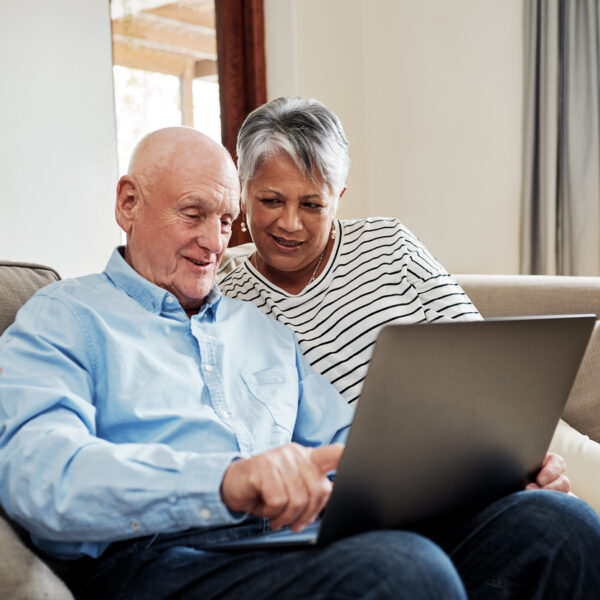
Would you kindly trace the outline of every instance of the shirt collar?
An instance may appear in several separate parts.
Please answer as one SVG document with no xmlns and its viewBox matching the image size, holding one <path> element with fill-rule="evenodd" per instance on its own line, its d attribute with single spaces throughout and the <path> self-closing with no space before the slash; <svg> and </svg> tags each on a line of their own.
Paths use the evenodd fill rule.
<svg viewBox="0 0 600 600">
<path fill-rule="evenodd" d="M 122 290 L 130 297 L 147 310 L 155 314 L 160 314 L 164 312 L 172 312 L 173 307 L 178 307 L 182 312 L 183 310 L 176 298 L 168 291 L 156 285 L 143 277 L 128 264 L 124 258 L 124 246 L 118 246 L 113 252 L 105 268 L 105 273 L 115 286 Z M 221 293 L 216 283 L 209 293 L 198 313 L 198 317 L 208 316 L 213 322 L 216 318 L 216 311 L 222 297 Z"/>
<path fill-rule="evenodd" d="M 212 322 L 216 321 L 217 315 L 217 310 L 222 298 L 222 294 L 217 285 L 215 284 L 205 299 L 204 303 L 197 313 L 197 317 L 201 319 L 206 317 Z"/>
</svg>

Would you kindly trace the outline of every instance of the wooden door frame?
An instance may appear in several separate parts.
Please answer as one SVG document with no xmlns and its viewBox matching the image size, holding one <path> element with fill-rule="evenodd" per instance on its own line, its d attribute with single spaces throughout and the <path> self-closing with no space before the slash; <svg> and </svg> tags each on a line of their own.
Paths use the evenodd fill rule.
<svg viewBox="0 0 600 600">
<path fill-rule="evenodd" d="M 263 0 L 215 0 L 217 41 L 218 71 L 220 98 L 222 141 L 235 160 L 237 160 L 235 149 L 238 131 L 246 116 L 254 109 L 267 101 L 264 32 L 264 11 Z M 250 235 L 239 230 L 239 218 L 234 224 L 230 246 L 236 245 L 250 241 Z"/>
</svg>

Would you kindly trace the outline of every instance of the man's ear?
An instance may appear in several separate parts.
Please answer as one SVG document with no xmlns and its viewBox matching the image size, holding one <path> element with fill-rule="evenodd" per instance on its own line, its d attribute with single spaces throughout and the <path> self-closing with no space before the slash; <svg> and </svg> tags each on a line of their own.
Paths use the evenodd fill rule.
<svg viewBox="0 0 600 600">
<path fill-rule="evenodd" d="M 135 219 L 140 200 L 140 192 L 138 188 L 137 183 L 130 175 L 124 175 L 119 180 L 117 186 L 117 190 L 115 211 L 116 221 L 125 233 L 129 233 Z"/>
</svg>

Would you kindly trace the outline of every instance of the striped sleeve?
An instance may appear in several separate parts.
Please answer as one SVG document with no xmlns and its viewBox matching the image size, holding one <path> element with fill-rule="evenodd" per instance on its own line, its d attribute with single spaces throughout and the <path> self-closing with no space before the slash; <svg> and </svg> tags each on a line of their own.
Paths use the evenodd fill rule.
<svg viewBox="0 0 600 600">
<path fill-rule="evenodd" d="M 404 240 L 409 257 L 409 263 L 407 267 L 410 282 L 414 287 L 425 312 L 426 321 L 430 323 L 439 321 L 458 320 L 464 321 L 481 320 L 482 318 L 478 311 L 469 298 L 452 276 L 440 265 L 423 245 L 410 231 L 403 227 Z"/>
</svg>

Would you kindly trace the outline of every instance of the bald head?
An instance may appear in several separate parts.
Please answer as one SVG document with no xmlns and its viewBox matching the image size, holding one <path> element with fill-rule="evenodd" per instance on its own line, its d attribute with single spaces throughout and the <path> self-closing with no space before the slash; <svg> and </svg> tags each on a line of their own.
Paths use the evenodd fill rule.
<svg viewBox="0 0 600 600">
<path fill-rule="evenodd" d="M 169 127 L 152 132 L 141 139 L 136 146 L 132 154 L 128 169 L 128 174 L 136 178 L 142 186 L 149 187 L 163 180 L 166 174 L 173 174 L 183 170 L 196 169 L 207 172 L 215 170 L 229 170 L 236 174 L 234 162 L 226 149 L 206 135 L 196 130 L 186 127 Z"/>
</svg>

